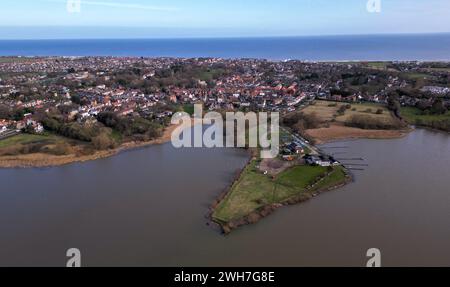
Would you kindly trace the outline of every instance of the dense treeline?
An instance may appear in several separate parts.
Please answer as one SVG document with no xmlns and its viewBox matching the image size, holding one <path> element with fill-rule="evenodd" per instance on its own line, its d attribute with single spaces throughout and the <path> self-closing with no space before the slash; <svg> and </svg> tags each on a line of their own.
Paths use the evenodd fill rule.
<svg viewBox="0 0 450 287">
<path fill-rule="evenodd" d="M 401 118 L 401 105 L 398 99 L 398 95 L 394 93 L 391 93 L 388 98 L 387 108 L 393 112 L 396 117 L 397 118 Z"/>
<path fill-rule="evenodd" d="M 56 134 L 72 139 L 89 143 L 96 149 L 100 150 L 114 148 L 123 140 L 147 141 L 161 136 L 162 132 L 162 127 L 158 124 L 138 116 L 130 117 L 120 117 L 112 112 L 103 112 L 98 115 L 97 121 L 79 122 L 78 121 L 66 122 L 63 115 L 55 112 L 54 113 L 42 115 L 40 119 L 45 129 Z"/>
<path fill-rule="evenodd" d="M 450 119 L 439 120 L 435 120 L 424 122 L 423 120 L 419 119 L 416 120 L 416 125 L 429 127 L 434 129 L 450 132 Z"/>
<path fill-rule="evenodd" d="M 306 133 L 306 130 L 311 129 L 320 128 L 321 122 L 316 113 L 312 113 L 306 116 L 304 113 L 294 113 L 283 118 L 283 124 L 290 128 L 297 133 L 310 142 L 313 143 L 316 141 Z"/>
<path fill-rule="evenodd" d="M 0 105 L 0 119 L 5 119 L 18 121 L 23 119 L 25 114 L 29 113 L 33 113 L 33 109 L 29 108 L 20 108 L 12 109 L 5 105 L 1 104 Z"/>
<path fill-rule="evenodd" d="M 352 115 L 345 123 L 346 126 L 359 128 L 364 129 L 369 129 L 390 130 L 399 129 L 404 127 L 404 124 L 400 120 L 396 119 L 389 121 L 384 121 L 381 119 L 375 118 L 368 115 Z"/>
<path fill-rule="evenodd" d="M 431 106 L 427 105 L 417 105 L 416 107 L 418 110 L 417 118 L 410 120 L 412 124 L 419 126 L 429 127 L 435 129 L 450 132 L 450 119 L 448 116 L 449 111 L 442 100 L 443 99 L 436 99 Z M 425 116 L 422 118 L 420 117 Z"/>
<path fill-rule="evenodd" d="M 152 77 L 144 79 L 143 77 L 147 71 L 138 68 L 116 72 L 113 76 L 114 83 L 123 87 L 137 89 L 141 89 L 147 92 L 152 92 L 165 89 L 172 86 L 183 88 L 198 88 L 202 86 L 202 82 L 206 83 L 207 87 L 211 88 L 215 86 L 215 81 L 230 73 L 229 69 L 224 64 L 216 64 L 209 67 L 200 66 L 192 64 L 175 64 L 168 68 L 157 70 Z"/>
<path fill-rule="evenodd" d="M 98 121 L 103 124 L 107 127 L 111 128 L 124 136 L 128 137 L 132 136 L 136 139 L 146 140 L 150 140 L 156 138 L 160 136 L 162 132 L 161 126 L 151 121 L 138 116 L 130 117 L 120 117 L 112 112 L 102 112 L 97 116 Z"/>
<path fill-rule="evenodd" d="M 437 98 L 430 106 L 429 102 L 425 103 L 420 101 L 416 106 L 418 110 L 417 118 L 410 119 L 410 123 L 419 126 L 429 127 L 435 129 L 450 132 L 450 120 L 448 117 L 449 109 L 450 108 L 446 106 L 441 98 Z M 421 118 L 422 115 L 425 118 Z M 432 117 L 426 117 L 430 115 Z"/>
<path fill-rule="evenodd" d="M 314 129 L 319 127 L 321 123 L 319 118 L 318 117 L 315 113 L 312 113 L 308 115 L 306 115 L 303 113 L 294 113 L 283 118 L 283 123 L 287 126 L 294 129 L 295 130 L 299 130 Z"/>
<path fill-rule="evenodd" d="M 422 107 L 419 105 L 416 106 L 425 114 L 438 115 L 442 115 L 446 113 L 447 113 L 448 109 L 444 104 L 443 100 L 439 98 L 435 100 L 431 106 L 432 107 Z"/>
<path fill-rule="evenodd" d="M 94 137 L 98 136 L 101 132 L 101 126 L 97 125 L 83 125 L 77 122 L 70 122 L 68 123 L 64 122 L 63 117 L 60 115 L 52 114 L 54 115 L 45 115 L 41 120 L 44 127 L 47 130 L 66 137 L 73 139 L 87 142 L 91 142 Z"/>
</svg>

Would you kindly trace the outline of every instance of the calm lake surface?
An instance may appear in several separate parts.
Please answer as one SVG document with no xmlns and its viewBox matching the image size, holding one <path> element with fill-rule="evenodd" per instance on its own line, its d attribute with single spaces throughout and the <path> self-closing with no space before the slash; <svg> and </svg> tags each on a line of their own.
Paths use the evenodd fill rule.
<svg viewBox="0 0 450 287">
<path fill-rule="evenodd" d="M 365 266 L 367 249 L 374 247 L 381 249 L 383 264 L 412 266 L 441 265 L 450 266 L 450 182 L 448 165 L 450 161 L 450 135 L 419 129 L 403 139 L 391 140 L 362 140 L 333 143 L 325 146 L 339 158 L 352 158 L 363 157 L 363 171 L 355 171 L 355 182 L 341 189 L 324 194 L 304 204 L 281 209 L 258 224 L 240 229 L 225 238 L 213 228 L 206 225 L 205 215 L 210 204 L 229 183 L 237 170 L 244 167 L 248 154 L 241 150 L 175 149 L 169 144 L 126 152 L 111 158 L 61 167 L 40 169 L 0 169 L 0 266 L 65 266 L 67 248 L 80 248 L 84 266 L 285 266 L 331 266 L 338 265 Z"/>
</svg>

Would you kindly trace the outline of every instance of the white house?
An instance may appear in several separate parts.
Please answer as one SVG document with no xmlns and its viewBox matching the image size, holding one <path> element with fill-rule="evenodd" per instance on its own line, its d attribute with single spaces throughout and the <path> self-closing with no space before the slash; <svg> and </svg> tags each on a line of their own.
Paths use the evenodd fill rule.
<svg viewBox="0 0 450 287">
<path fill-rule="evenodd" d="M 42 133 L 44 132 L 44 128 L 42 124 L 38 123 L 34 126 L 34 129 L 37 134 L 38 133 Z"/>
</svg>

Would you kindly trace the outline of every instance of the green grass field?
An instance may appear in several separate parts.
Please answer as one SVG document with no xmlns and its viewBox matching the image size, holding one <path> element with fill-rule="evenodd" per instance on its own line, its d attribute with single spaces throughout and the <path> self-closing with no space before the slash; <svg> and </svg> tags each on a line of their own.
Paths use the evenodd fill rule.
<svg viewBox="0 0 450 287">
<path fill-rule="evenodd" d="M 450 68 L 428 68 L 428 70 L 432 71 L 441 72 L 445 72 L 450 73 Z"/>
<path fill-rule="evenodd" d="M 450 118 L 450 112 L 445 113 L 447 114 L 439 115 L 427 115 L 422 113 L 422 111 L 417 108 L 413 107 L 402 107 L 401 110 L 401 115 L 411 124 L 417 124 L 418 121 L 422 121 L 422 123 L 426 124 L 431 122 L 434 121 L 449 120 Z"/>
<path fill-rule="evenodd" d="M 23 145 L 33 143 L 46 143 L 51 144 L 59 140 L 60 140 L 60 138 L 56 136 L 52 135 L 45 135 L 47 134 L 42 135 L 22 134 L 21 134 L 2 140 L 0 140 L 0 148 L 4 148 L 8 147 L 22 144 Z"/>
<path fill-rule="evenodd" d="M 301 166 L 296 166 L 281 173 L 275 180 L 261 173 L 257 167 L 258 161 L 253 160 L 245 169 L 241 175 L 240 179 L 234 184 L 226 198 L 220 203 L 213 214 L 213 218 L 220 222 L 228 222 L 232 220 L 241 218 L 266 205 L 283 202 L 295 196 L 299 196 L 303 194 L 307 196 L 319 189 L 338 184 L 345 179 L 345 174 L 342 167 L 335 167 L 333 173 L 322 181 L 313 190 L 307 190 L 306 187 L 317 181 L 318 177 L 327 173 L 327 168 L 323 167 Z"/>
<path fill-rule="evenodd" d="M 390 62 L 370 62 L 367 64 L 369 68 L 378 69 L 386 70 L 384 69 L 386 69 L 388 64 L 390 64 Z"/>
<path fill-rule="evenodd" d="M 401 73 L 400 75 L 405 78 L 411 80 L 426 79 L 424 80 L 436 78 L 432 75 L 431 75 L 424 73 L 412 72 L 408 72 L 406 73 Z"/>
</svg>

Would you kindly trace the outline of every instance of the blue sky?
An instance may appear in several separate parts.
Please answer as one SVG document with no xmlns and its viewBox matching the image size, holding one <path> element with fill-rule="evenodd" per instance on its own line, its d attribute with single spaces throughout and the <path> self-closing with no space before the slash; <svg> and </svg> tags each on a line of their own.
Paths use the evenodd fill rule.
<svg viewBox="0 0 450 287">
<path fill-rule="evenodd" d="M 380 13 L 369 13 L 366 8 L 368 0 L 150 0 L 81 0 L 81 11 L 77 13 L 68 13 L 66 0 L 1 0 L 0 9 L 0 39 L 37 38 L 94 38 L 187 37 L 209 37 L 274 36 L 309 35 L 408 33 L 425 33 L 450 32 L 450 0 L 380 0 L 382 9 Z"/>
</svg>

